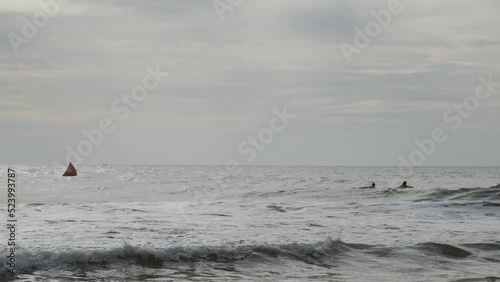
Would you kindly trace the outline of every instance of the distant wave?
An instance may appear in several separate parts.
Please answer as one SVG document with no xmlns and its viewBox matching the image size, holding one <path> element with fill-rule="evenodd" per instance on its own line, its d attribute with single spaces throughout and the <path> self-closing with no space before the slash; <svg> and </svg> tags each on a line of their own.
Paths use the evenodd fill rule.
<svg viewBox="0 0 500 282">
<path fill-rule="evenodd" d="M 452 245 L 430 242 L 425 243 L 417 244 L 416 249 L 417 249 L 429 254 L 437 255 L 446 257 L 451 258 L 466 258 L 472 255 L 472 253 L 468 251 L 458 247 Z"/>
<path fill-rule="evenodd" d="M 363 256 L 370 255 L 378 257 L 396 256 L 400 247 L 391 247 L 379 245 L 374 245 L 347 243 L 337 240 L 329 239 L 323 242 L 313 243 L 295 243 L 279 245 L 253 245 L 231 246 L 201 246 L 191 247 L 181 246 L 162 249 L 150 249 L 132 246 L 127 244 L 118 248 L 106 250 L 73 250 L 57 252 L 40 251 L 35 253 L 21 251 L 17 255 L 17 262 L 16 269 L 18 273 L 31 273 L 36 270 L 44 270 L 56 268 L 100 268 L 115 262 L 126 262 L 152 268 L 161 267 L 164 262 L 186 262 L 209 261 L 223 263 L 255 258 L 261 261 L 284 258 L 322 266 L 330 267 L 329 260 L 336 259 L 345 254 L 353 257 L 358 253 Z M 474 251 L 492 251 L 496 252 L 500 250 L 500 242 L 465 244 L 461 246 L 456 246 L 432 242 L 425 242 L 407 248 L 419 250 L 423 255 L 443 257 L 454 259 L 464 259 L 474 255 Z M 7 274 L 6 261 L 6 255 L 2 254 L 0 258 L 0 276 Z"/>
<path fill-rule="evenodd" d="M 422 198 L 416 200 L 417 202 L 422 201 L 427 201 L 450 200 L 476 200 L 491 201 L 500 200 L 500 184 L 495 186 L 487 188 L 462 188 L 453 190 L 449 189 L 437 189 L 437 191 L 427 194 Z"/>
</svg>

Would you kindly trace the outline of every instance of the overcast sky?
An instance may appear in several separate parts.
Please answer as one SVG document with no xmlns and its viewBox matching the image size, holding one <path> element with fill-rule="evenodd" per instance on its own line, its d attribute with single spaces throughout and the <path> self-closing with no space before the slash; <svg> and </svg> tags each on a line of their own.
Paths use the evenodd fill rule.
<svg viewBox="0 0 500 282">
<path fill-rule="evenodd" d="M 474 94 L 479 82 L 478 77 L 492 75 L 494 81 L 500 81 L 500 2 L 495 0 L 473 1 L 401 1 L 400 10 L 371 42 L 347 61 L 340 47 L 342 43 L 354 45 L 355 28 L 362 29 L 375 18 L 371 12 L 386 10 L 389 1 L 265 0 L 246 0 L 228 10 L 216 10 L 212 1 L 161 0 L 69 1 L 30 38 L 23 37 L 26 20 L 33 23 L 33 16 L 44 11 L 36 1 L 4 0 L 0 2 L 0 164 L 46 164 L 67 162 L 67 146 L 74 148 L 83 140 L 88 140 L 81 131 L 99 128 L 100 121 L 109 117 L 115 128 L 113 132 L 103 134 L 103 141 L 82 158 L 83 164 L 225 164 L 232 159 L 243 165 L 399 165 L 399 155 L 407 158 L 416 149 L 415 140 L 431 139 L 434 128 L 442 128 L 448 138 L 426 157 L 423 165 L 500 166 L 500 88 L 484 101 L 454 130 L 458 115 L 450 113 L 455 122 L 446 122 L 442 115 Z M 113 102 L 142 84 L 148 67 L 170 73 L 124 120 L 110 108 Z M 273 109 L 284 109 L 295 117 L 251 158 L 251 154 L 238 153 L 240 144 L 269 126 L 274 117 Z M 251 150 L 250 144 L 240 149 Z"/>
</svg>

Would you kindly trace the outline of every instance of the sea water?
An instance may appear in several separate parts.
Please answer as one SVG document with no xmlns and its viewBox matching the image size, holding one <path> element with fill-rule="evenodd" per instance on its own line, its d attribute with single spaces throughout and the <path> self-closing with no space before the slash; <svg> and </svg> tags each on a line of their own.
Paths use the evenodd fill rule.
<svg viewBox="0 0 500 282">
<path fill-rule="evenodd" d="M 396 167 L 240 167 L 238 171 L 229 173 L 224 166 L 80 166 L 76 177 L 62 177 L 65 168 L 35 166 L 12 167 L 16 172 L 16 256 L 15 277 L 8 273 L 8 229 L 0 230 L 0 280 L 35 281 L 493 281 L 500 279 L 500 169 L 456 167 L 415 168 L 413 177 L 403 180 Z M 7 224 L 7 167 L 2 166 L 2 182 L 5 186 L 0 195 L 2 225 Z M 415 188 L 393 189 L 405 180 Z M 372 183 L 376 183 L 376 189 L 359 189 Z"/>
</svg>

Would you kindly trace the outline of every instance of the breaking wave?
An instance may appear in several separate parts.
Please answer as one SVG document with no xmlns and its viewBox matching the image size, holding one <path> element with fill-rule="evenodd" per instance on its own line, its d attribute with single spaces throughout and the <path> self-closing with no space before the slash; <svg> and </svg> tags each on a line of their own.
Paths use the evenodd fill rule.
<svg viewBox="0 0 500 282">
<path fill-rule="evenodd" d="M 64 267 L 97 267 L 119 261 L 131 262 L 146 267 L 161 267 L 164 262 L 188 262 L 203 261 L 226 262 L 242 260 L 255 256 L 275 258 L 284 257 L 309 263 L 320 263 L 324 259 L 358 246 L 345 243 L 339 240 L 328 240 L 324 242 L 311 244 L 303 244 L 297 243 L 281 245 L 255 245 L 227 247 L 208 246 L 188 247 L 174 247 L 162 249 L 149 249 L 137 247 L 126 244 L 122 247 L 116 249 L 91 251 L 73 250 L 57 252 L 42 251 L 34 253 L 20 251 L 16 256 L 17 262 L 16 267 L 17 273 L 29 273 L 36 270 Z M 2 255 L 0 259 L 1 266 L 0 274 L 6 274 L 8 270 L 6 264 L 6 255 Z"/>
<path fill-rule="evenodd" d="M 370 255 L 378 257 L 397 256 L 399 248 L 391 248 L 387 246 L 347 243 L 337 240 L 329 239 L 323 242 L 315 243 L 295 243 L 279 245 L 260 245 L 224 246 L 207 246 L 187 247 L 183 246 L 160 249 L 150 249 L 132 246 L 127 244 L 116 249 L 87 251 L 79 250 L 72 250 L 56 252 L 42 251 L 33 253 L 20 251 L 16 256 L 17 262 L 16 269 L 17 273 L 31 273 L 36 270 L 40 270 L 68 268 L 72 269 L 76 268 L 87 269 L 106 267 L 114 263 L 130 263 L 149 268 L 160 268 L 167 262 L 193 262 L 206 261 L 224 263 L 256 258 L 261 262 L 276 259 L 285 259 L 299 261 L 309 264 L 330 267 L 332 262 L 344 255 L 348 255 L 352 257 Z M 427 242 L 407 247 L 415 249 L 428 256 L 437 256 L 455 259 L 464 259 L 473 255 L 474 250 L 481 251 L 500 251 L 500 242 L 488 243 L 464 244 L 460 247 L 439 243 Z M 6 275 L 8 270 L 6 256 L 2 254 L 0 260 L 1 265 L 0 276 Z"/>
</svg>

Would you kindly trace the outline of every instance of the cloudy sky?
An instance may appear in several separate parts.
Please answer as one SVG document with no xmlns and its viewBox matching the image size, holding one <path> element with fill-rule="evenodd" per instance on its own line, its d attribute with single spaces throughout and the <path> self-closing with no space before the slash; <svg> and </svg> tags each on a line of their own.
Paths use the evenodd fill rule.
<svg viewBox="0 0 500 282">
<path fill-rule="evenodd" d="M 425 158 L 423 165 L 500 166 L 500 86 L 485 100 L 474 98 L 480 75 L 500 82 L 500 2 L 493 0 L 469 1 L 415 1 L 401 0 L 399 10 L 377 34 L 368 35 L 370 42 L 351 55 L 348 63 L 340 46 L 345 43 L 355 47 L 356 32 L 375 22 L 373 12 L 384 14 L 390 1 L 268 0 L 218 1 L 214 1 L 158 0 L 72 0 L 59 4 L 53 0 L 5 0 L 0 2 L 0 164 L 37 164 L 66 163 L 69 147 L 75 150 L 88 139 L 81 131 L 97 129 L 102 120 L 111 120 L 114 130 L 103 134 L 102 142 L 92 147 L 89 154 L 81 157 L 84 164 L 225 164 L 232 159 L 242 165 L 399 165 L 399 155 L 407 159 L 418 148 L 414 141 L 431 138 L 434 128 L 442 128 L 448 139 Z M 124 117 L 112 108 L 113 102 L 141 86 L 150 67 L 170 74 Z M 244 142 L 268 128 L 275 115 L 273 108 L 282 111 L 284 107 L 295 117 L 265 145 L 260 144 L 254 157 L 238 152 L 238 147 L 248 152 L 254 148 Z M 469 104 L 465 118 L 454 112 L 454 105 L 462 105 L 465 99 Z M 38 2 L 45 3 L 50 8 L 42 8 Z M 47 9 L 53 14 L 44 18 Z M 32 24 L 37 31 L 28 30 Z"/>
</svg>

